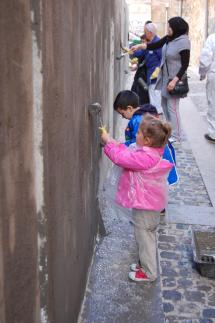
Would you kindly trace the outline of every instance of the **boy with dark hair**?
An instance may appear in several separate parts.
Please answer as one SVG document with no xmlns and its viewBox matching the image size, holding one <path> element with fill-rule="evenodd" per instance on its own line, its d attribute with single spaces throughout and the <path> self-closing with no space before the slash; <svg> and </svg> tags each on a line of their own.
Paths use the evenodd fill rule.
<svg viewBox="0 0 215 323">
<path fill-rule="evenodd" d="M 129 90 L 126 90 L 119 92 L 114 102 L 114 110 L 118 112 L 123 118 L 130 120 L 125 131 L 125 145 L 128 146 L 131 144 L 136 142 L 136 134 L 138 130 L 142 117 L 145 113 L 149 113 L 155 116 L 158 116 L 157 111 L 155 107 L 153 105 L 149 104 L 139 105 L 139 99 L 138 95 L 134 92 Z"/>
<path fill-rule="evenodd" d="M 128 146 L 136 142 L 136 135 L 143 116 L 145 113 L 149 113 L 155 116 L 155 117 L 159 117 L 156 107 L 150 104 L 139 105 L 139 99 L 138 95 L 134 92 L 129 90 L 125 90 L 118 93 L 114 102 L 114 110 L 120 114 L 124 118 L 129 120 L 128 124 L 125 130 L 125 145 Z M 178 181 L 178 177 L 175 165 L 175 153 L 174 149 L 171 143 L 168 140 L 168 144 L 165 147 L 163 158 L 169 161 L 174 164 L 174 166 L 170 172 L 168 177 L 168 181 L 170 185 L 174 184 Z"/>
<path fill-rule="evenodd" d="M 124 90 L 120 92 L 119 92 L 115 99 L 114 104 L 114 110 L 117 111 L 119 107 L 120 108 L 126 109 L 128 106 L 132 106 L 134 109 L 138 107 L 139 105 L 139 96 L 134 92 L 130 90 Z"/>
</svg>

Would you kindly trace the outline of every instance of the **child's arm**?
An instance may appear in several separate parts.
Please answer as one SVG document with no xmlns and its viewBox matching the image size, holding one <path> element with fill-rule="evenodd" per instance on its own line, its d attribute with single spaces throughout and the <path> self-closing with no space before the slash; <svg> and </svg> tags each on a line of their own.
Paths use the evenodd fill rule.
<svg viewBox="0 0 215 323">
<path fill-rule="evenodd" d="M 114 142 L 110 141 L 104 146 L 104 151 L 108 158 L 115 164 L 123 168 L 124 168 L 136 171 L 149 169 L 150 168 L 154 166 L 159 160 L 159 155 L 157 159 L 157 161 L 155 158 L 151 158 L 148 154 L 141 149 L 139 150 L 130 150 L 123 144 L 117 144 Z"/>
<path fill-rule="evenodd" d="M 152 167 L 160 160 L 159 155 L 157 159 L 157 160 L 149 155 L 141 149 L 139 150 L 129 150 L 124 144 L 120 144 L 117 142 L 112 138 L 110 136 L 105 127 L 100 127 L 102 128 L 99 128 L 101 132 L 101 137 L 102 141 L 106 144 L 104 148 L 104 151 L 108 158 L 115 164 L 123 168 L 124 168 L 137 171 L 140 170 L 148 169 Z"/>
<path fill-rule="evenodd" d="M 136 135 L 138 131 L 140 123 L 140 119 L 138 118 L 132 118 L 129 122 L 125 131 L 125 145 L 128 146 L 131 144 L 136 142 Z"/>
</svg>

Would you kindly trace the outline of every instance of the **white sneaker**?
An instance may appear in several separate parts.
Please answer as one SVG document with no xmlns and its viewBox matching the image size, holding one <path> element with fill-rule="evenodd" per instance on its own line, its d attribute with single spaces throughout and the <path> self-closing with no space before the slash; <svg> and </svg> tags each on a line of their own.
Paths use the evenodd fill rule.
<svg viewBox="0 0 215 323">
<path fill-rule="evenodd" d="M 135 264 L 137 263 L 134 263 L 130 265 L 130 270 L 134 272 L 138 272 L 136 271 L 140 270 L 141 267 L 140 267 L 139 263 Z"/>
</svg>

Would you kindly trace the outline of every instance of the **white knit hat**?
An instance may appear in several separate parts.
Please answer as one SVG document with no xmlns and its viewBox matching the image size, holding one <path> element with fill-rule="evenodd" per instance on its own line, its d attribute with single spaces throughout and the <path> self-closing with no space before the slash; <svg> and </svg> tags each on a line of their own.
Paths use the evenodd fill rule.
<svg viewBox="0 0 215 323">
<path fill-rule="evenodd" d="M 145 27 L 147 30 L 155 35 L 156 35 L 157 31 L 157 27 L 156 24 L 152 23 L 149 23 L 145 25 Z"/>
</svg>

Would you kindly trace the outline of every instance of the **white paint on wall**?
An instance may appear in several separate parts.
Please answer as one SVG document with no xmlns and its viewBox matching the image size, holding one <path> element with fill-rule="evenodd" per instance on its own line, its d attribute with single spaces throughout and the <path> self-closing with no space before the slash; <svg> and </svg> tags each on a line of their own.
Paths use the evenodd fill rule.
<svg viewBox="0 0 215 323">
<path fill-rule="evenodd" d="M 34 188 L 36 204 L 36 209 L 38 217 L 38 273 L 40 272 L 48 280 L 46 273 L 46 267 L 47 265 L 43 258 L 41 262 L 41 257 L 42 251 L 45 247 L 47 240 L 46 236 L 40 234 L 40 228 L 46 224 L 45 215 L 43 211 L 44 207 L 44 166 L 42 145 L 43 135 L 43 127 L 42 94 L 43 87 L 42 64 L 42 55 L 37 42 L 36 34 L 34 30 L 32 30 L 32 45 L 33 67 L 33 127 L 34 145 L 33 143 L 34 151 L 34 178 L 35 188 Z M 48 323 L 47 308 L 40 305 L 40 321 L 43 323 Z M 45 290 L 45 286 L 39 285 L 39 299 L 41 296 L 42 290 Z M 32 23 L 34 23 L 34 14 L 35 13 L 31 12 Z M 39 280 L 39 274 L 38 277 Z"/>
<path fill-rule="evenodd" d="M 32 35 L 33 57 L 33 122 L 34 130 L 33 128 L 34 138 L 34 158 L 35 166 L 34 170 L 35 174 L 35 182 L 36 204 L 36 209 L 37 213 L 41 211 L 44 205 L 44 177 L 43 179 L 44 173 L 43 163 L 42 146 L 42 117 L 43 119 L 42 110 L 42 63 L 41 54 L 37 45 L 35 32 L 33 30 Z"/>
</svg>

